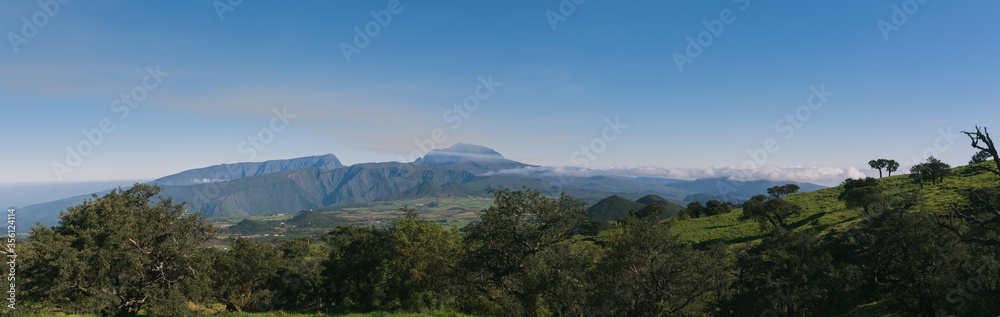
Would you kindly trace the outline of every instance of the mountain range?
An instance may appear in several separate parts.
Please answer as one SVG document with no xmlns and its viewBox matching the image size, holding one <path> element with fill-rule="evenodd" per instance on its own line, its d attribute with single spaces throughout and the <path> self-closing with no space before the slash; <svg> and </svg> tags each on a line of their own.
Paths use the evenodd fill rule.
<svg viewBox="0 0 1000 317">
<path fill-rule="evenodd" d="M 554 196 L 564 192 L 593 205 L 613 194 L 634 199 L 651 194 L 672 212 L 685 201 L 708 197 L 730 201 L 740 201 L 765 192 L 768 187 L 794 182 L 755 181 L 742 182 L 733 188 L 725 178 L 703 179 L 693 181 L 653 177 L 583 176 L 535 176 L 504 172 L 534 166 L 507 159 L 495 150 L 482 146 L 460 143 L 445 149 L 435 149 L 411 163 L 390 162 L 378 163 L 363 163 L 345 166 L 332 154 L 310 157 L 254 163 L 227 164 L 195 169 L 164 177 L 150 182 L 163 187 L 162 195 L 173 197 L 176 202 L 185 202 L 206 217 L 246 217 L 352 205 L 377 201 L 403 200 L 423 197 L 470 196 L 488 197 L 493 189 L 529 187 Z M 60 212 L 93 196 L 84 195 L 19 208 L 19 220 L 34 224 L 55 225 Z M 797 182 L 803 192 L 819 189 L 824 186 Z M 650 203 L 636 203 L 639 208 Z M 110 190 L 94 193 L 101 196 Z"/>
</svg>

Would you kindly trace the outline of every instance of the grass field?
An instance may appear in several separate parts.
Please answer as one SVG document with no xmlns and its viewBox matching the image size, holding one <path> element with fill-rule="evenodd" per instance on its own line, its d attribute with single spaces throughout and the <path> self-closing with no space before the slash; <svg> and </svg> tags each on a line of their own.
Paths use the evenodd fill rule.
<svg viewBox="0 0 1000 317">
<path fill-rule="evenodd" d="M 963 166 L 953 169 L 953 176 L 945 178 L 943 182 L 936 185 L 925 183 L 923 188 L 909 179 L 908 175 L 886 177 L 880 180 L 881 184 L 891 192 L 919 192 L 919 202 L 915 208 L 922 211 L 942 213 L 948 211 L 952 205 L 962 200 L 962 189 L 1000 185 L 1000 177 L 970 166 Z M 861 211 L 856 209 L 847 209 L 843 202 L 837 199 L 842 190 L 839 186 L 816 191 L 789 195 L 786 199 L 802 207 L 803 213 L 790 219 L 795 230 L 818 230 L 821 234 L 849 229 L 853 224 L 860 220 Z M 731 245 L 754 241 L 763 233 L 756 222 L 739 220 L 743 210 L 737 209 L 731 213 L 716 216 L 693 219 L 675 220 L 673 229 L 682 239 L 697 244 L 721 242 Z"/>
<path fill-rule="evenodd" d="M 220 229 L 218 239 L 227 239 L 231 233 L 228 229 L 245 220 L 249 220 L 259 224 L 250 232 L 238 232 L 240 236 L 265 239 L 282 238 L 317 237 L 340 225 L 350 225 L 384 227 L 401 215 L 400 208 L 405 207 L 413 208 L 427 220 L 435 221 L 446 227 L 461 228 L 478 219 L 477 213 L 492 204 L 492 198 L 469 196 L 465 197 L 433 197 L 396 201 L 366 203 L 352 206 L 328 208 L 316 210 L 325 216 L 322 225 L 304 226 L 290 223 L 299 213 L 267 215 L 248 218 L 215 218 L 209 219 L 216 228 Z"/>
</svg>

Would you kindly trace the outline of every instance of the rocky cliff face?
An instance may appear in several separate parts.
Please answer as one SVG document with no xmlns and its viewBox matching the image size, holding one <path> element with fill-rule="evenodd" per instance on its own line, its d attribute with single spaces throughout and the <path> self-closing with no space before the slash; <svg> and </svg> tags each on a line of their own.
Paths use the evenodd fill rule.
<svg viewBox="0 0 1000 317">
<path fill-rule="evenodd" d="M 391 163 L 372 163 L 331 170 L 305 169 L 278 173 L 215 184 L 204 184 L 189 186 L 172 186 L 167 188 L 167 193 L 179 200 L 190 202 L 193 208 L 202 210 L 204 216 L 223 217 L 292 212 L 316 208 L 370 202 L 391 194 L 405 192 L 427 182 L 439 185 L 450 183 L 464 184 L 478 180 L 478 176 L 468 171 L 442 168 L 423 164 Z"/>
<path fill-rule="evenodd" d="M 315 168 L 329 170 L 345 167 L 334 154 L 306 157 L 287 160 L 278 160 L 262 162 L 251 162 L 219 165 L 191 170 L 164 177 L 153 181 L 154 184 L 174 186 L 181 185 L 192 185 L 228 181 L 286 171 L 307 168 Z"/>
</svg>

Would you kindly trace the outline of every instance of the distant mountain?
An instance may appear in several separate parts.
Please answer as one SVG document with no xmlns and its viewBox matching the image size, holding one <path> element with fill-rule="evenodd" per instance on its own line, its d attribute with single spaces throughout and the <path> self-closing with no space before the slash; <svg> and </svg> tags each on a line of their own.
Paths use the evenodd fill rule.
<svg viewBox="0 0 1000 317">
<path fill-rule="evenodd" d="M 303 210 L 371 202 L 390 194 L 404 192 L 426 182 L 437 184 L 456 183 L 469 183 L 480 178 L 467 171 L 444 168 L 422 164 L 412 164 L 391 162 L 357 164 L 349 167 L 327 170 L 312 168 L 287 171 L 239 179 L 228 182 L 182 186 L 167 186 L 163 194 L 172 196 L 177 200 L 189 202 L 194 209 L 201 210 L 203 215 L 211 217 L 241 217 L 277 213 L 291 213 Z"/>
<path fill-rule="evenodd" d="M 432 182 L 424 182 L 417 186 L 403 192 L 389 194 L 376 199 L 379 201 L 386 201 L 407 200 L 428 197 L 444 197 L 451 196 L 455 197 L 474 196 L 482 196 L 486 192 L 482 190 L 475 190 L 470 186 L 454 183 L 448 183 L 441 185 L 436 184 Z"/>
<path fill-rule="evenodd" d="M 713 197 L 721 201 L 744 201 L 755 195 L 766 194 L 767 188 L 788 184 L 796 184 L 800 186 L 800 192 L 809 192 L 827 187 L 815 184 L 786 181 L 775 181 L 761 180 L 742 182 L 731 181 L 726 178 L 708 178 L 687 182 L 680 182 L 667 185 L 667 186 L 693 194 L 711 194 L 708 196 L 700 196 L 701 197 Z M 693 199 L 700 201 L 699 196 L 695 196 Z M 691 201 L 686 198 L 685 201 Z"/>
<path fill-rule="evenodd" d="M 253 163 L 253 162 L 218 165 L 209 167 L 190 170 L 158 179 L 150 182 L 152 184 L 161 185 L 166 187 L 167 192 L 185 192 L 185 190 L 172 188 L 176 186 L 216 183 L 245 178 L 265 175 L 285 171 L 306 168 L 315 168 L 327 170 L 344 167 L 334 154 L 327 155 L 307 157 L 285 160 L 277 160 Z M 80 204 L 86 199 L 91 199 L 93 194 L 86 194 L 49 202 L 27 206 L 18 209 L 20 220 L 33 226 L 37 221 L 48 226 L 56 224 L 59 213 L 69 207 Z M 196 194 L 192 196 L 176 195 L 177 201 L 191 202 L 207 195 L 204 194 Z M 102 196 L 112 191 L 108 189 L 100 191 L 93 191 L 94 195 Z M 124 186 L 125 190 L 132 186 Z"/>
<path fill-rule="evenodd" d="M 492 172 L 517 169 L 532 166 L 507 159 L 490 148 L 467 144 L 458 144 L 446 149 L 434 150 L 413 163 L 363 163 L 345 167 L 332 155 L 256 163 L 227 164 L 187 171 L 152 181 L 164 186 L 163 195 L 173 197 L 175 202 L 186 202 L 191 209 L 207 217 L 244 217 L 355 205 L 378 201 L 404 200 L 424 197 L 477 196 L 488 197 L 493 189 L 518 189 L 524 186 L 538 190 L 545 196 L 559 196 L 562 192 L 594 205 L 588 211 L 588 215 L 604 220 L 620 219 L 630 210 L 637 210 L 651 204 L 664 208 L 667 215 L 676 214 L 685 198 L 713 197 L 725 195 L 744 200 L 754 195 L 766 193 L 767 188 L 789 182 L 754 181 L 735 184 L 721 178 L 689 181 L 650 177 L 568 176 L 506 174 Z M 59 212 L 91 196 L 87 195 L 19 208 L 19 219 L 30 224 L 38 221 L 46 225 L 56 225 Z M 804 192 L 822 188 L 818 185 L 798 183 Z M 648 194 L 637 202 L 624 197 L 638 197 Z M 97 192 L 101 196 L 109 191 Z"/>
<path fill-rule="evenodd" d="M 285 160 L 276 160 L 261 162 L 253 162 L 218 165 L 214 166 L 190 170 L 158 179 L 150 182 L 154 184 L 174 186 L 181 185 L 191 185 L 229 181 L 242 178 L 257 176 L 284 171 L 308 168 L 317 168 L 327 170 L 345 167 L 334 154 L 326 154 L 328 155 L 307 157 Z"/>
<path fill-rule="evenodd" d="M 445 149 L 436 149 L 432 150 L 423 157 L 416 160 L 415 163 L 433 165 L 464 170 L 479 174 L 532 166 L 530 165 L 506 159 L 501 154 L 490 148 L 471 144 L 459 143 Z"/>
<path fill-rule="evenodd" d="M 637 183 L 652 185 L 668 185 L 678 183 L 689 182 L 689 180 L 655 177 L 650 177 L 640 176 L 642 177 L 637 177 L 629 178 L 633 181 Z"/>
<path fill-rule="evenodd" d="M 712 200 L 716 200 L 722 202 L 729 202 L 735 204 L 741 204 L 749 199 L 744 198 L 736 197 L 725 195 L 718 195 L 706 193 L 690 194 L 684 198 L 684 202 L 692 202 L 696 201 L 704 203 Z"/>
</svg>

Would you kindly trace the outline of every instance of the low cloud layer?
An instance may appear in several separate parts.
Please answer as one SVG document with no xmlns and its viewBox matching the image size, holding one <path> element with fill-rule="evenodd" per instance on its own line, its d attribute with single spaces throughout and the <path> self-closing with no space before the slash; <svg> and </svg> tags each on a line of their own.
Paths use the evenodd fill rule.
<svg viewBox="0 0 1000 317">
<path fill-rule="evenodd" d="M 695 179 L 714 178 L 724 177 L 736 181 L 747 181 L 760 180 L 805 182 L 826 185 L 832 185 L 837 184 L 848 178 L 861 178 L 867 176 L 856 168 L 807 167 L 801 166 L 782 166 L 778 167 L 768 166 L 751 169 L 734 166 L 718 168 L 707 168 L 703 169 L 681 168 L 639 167 L 635 168 L 615 167 L 599 169 L 589 169 L 571 166 L 549 167 L 544 166 L 540 167 L 528 167 L 501 171 L 496 174 L 513 174 L 529 176 L 561 176 L 568 175 L 584 177 L 601 176 L 640 177 L 642 176 L 670 178 L 691 180 Z"/>
</svg>

